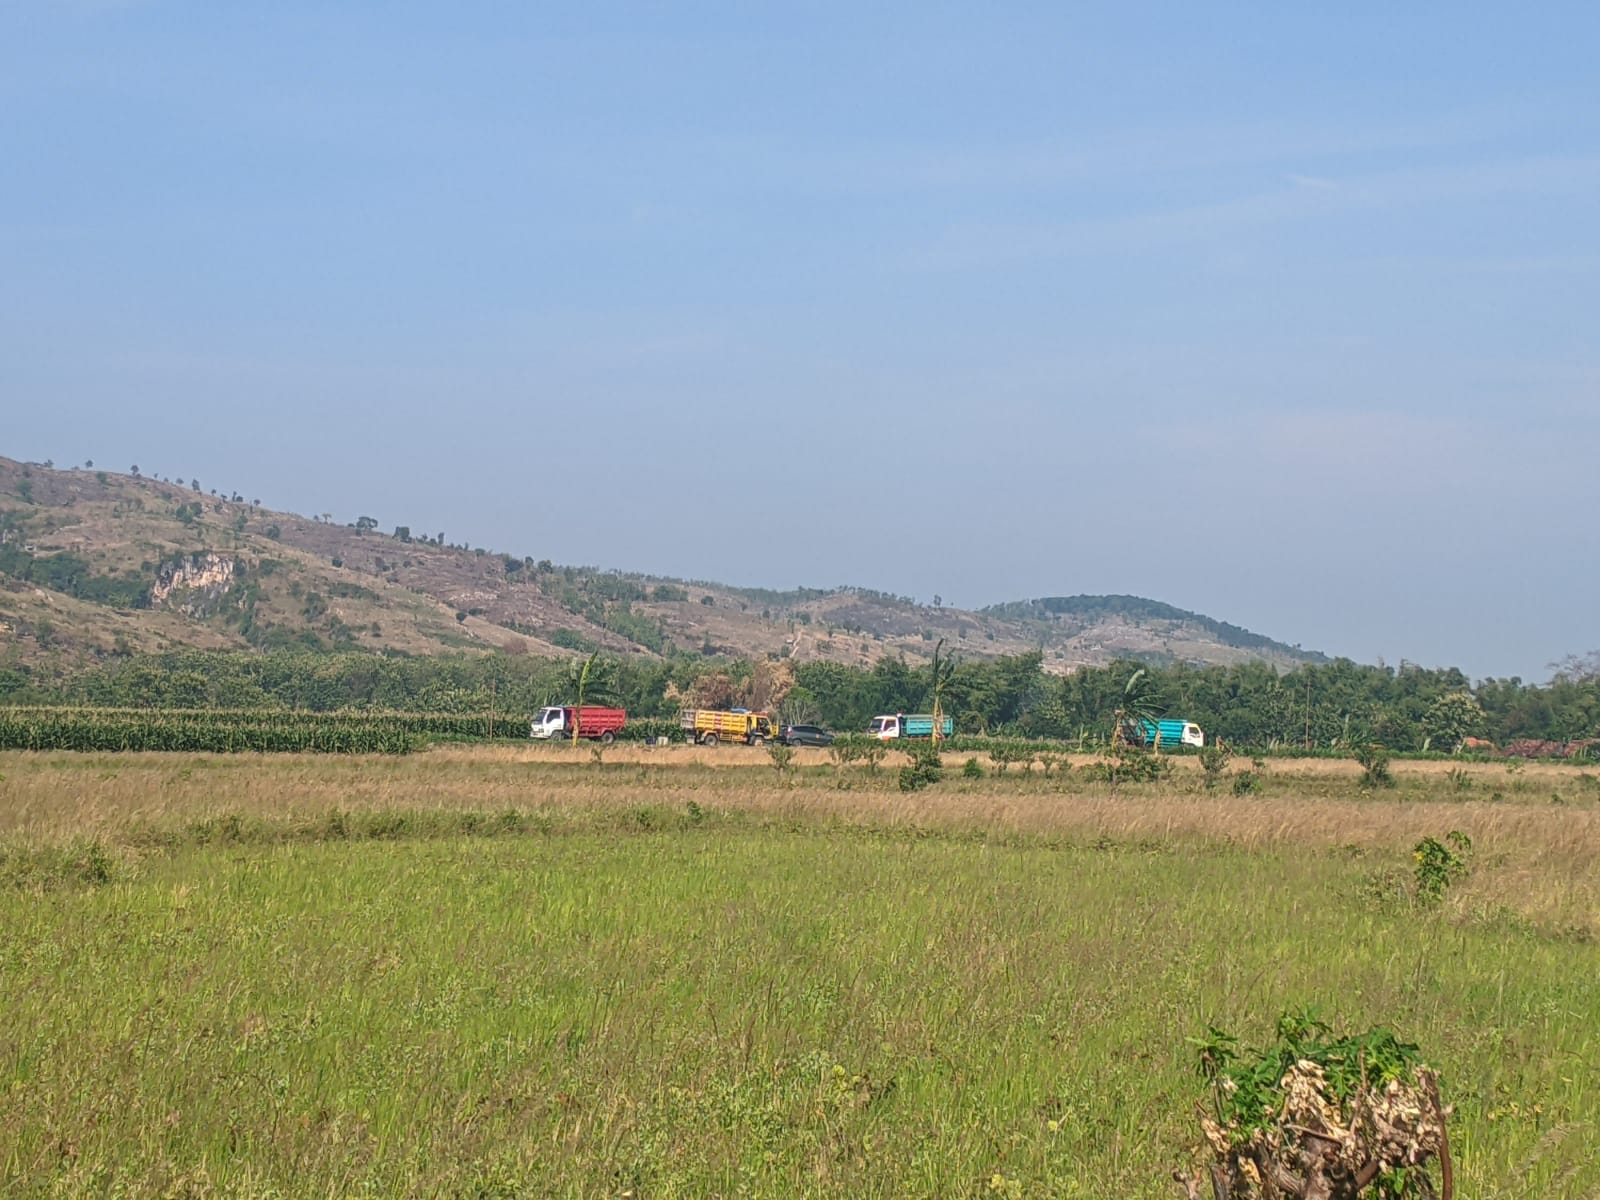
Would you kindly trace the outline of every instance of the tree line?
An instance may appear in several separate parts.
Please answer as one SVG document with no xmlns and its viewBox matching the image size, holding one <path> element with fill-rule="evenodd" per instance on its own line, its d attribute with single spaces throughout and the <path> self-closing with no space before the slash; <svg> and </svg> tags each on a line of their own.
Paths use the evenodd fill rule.
<svg viewBox="0 0 1600 1200">
<path fill-rule="evenodd" d="M 1545 685 L 1514 678 L 1471 681 L 1460 670 L 1375 666 L 1338 660 L 1281 673 L 1263 662 L 1221 667 L 1145 667 L 1160 712 L 1198 723 L 1208 735 L 1242 747 L 1323 749 L 1378 743 L 1397 751 L 1456 750 L 1470 737 L 1508 744 L 1531 739 L 1565 743 L 1600 737 L 1600 675 L 1591 660 L 1575 660 Z M 120 657 L 63 677 L 43 678 L 20 666 L 0 667 L 0 703 L 169 708 L 271 708 L 310 711 L 351 709 L 525 715 L 547 704 L 569 702 L 569 662 L 507 655 L 414 657 L 300 651 L 218 652 L 190 651 Z M 622 657 L 605 664 L 605 697 L 639 719 L 671 717 L 683 704 L 773 709 L 783 719 L 860 731 L 875 714 L 924 710 L 932 703 L 931 667 L 889 657 L 866 669 L 829 662 L 721 661 L 681 657 L 663 660 Z M 940 704 L 962 733 L 1096 741 L 1106 736 L 1130 674 L 1144 665 L 1126 661 L 1058 677 L 1044 672 L 1040 653 L 958 662 L 945 680 Z"/>
<path fill-rule="evenodd" d="M 1145 667 L 1159 713 L 1197 723 L 1208 735 L 1242 747 L 1326 749 L 1377 743 L 1401 752 L 1458 750 L 1471 738 L 1503 745 L 1529 741 L 1571 742 L 1600 737 L 1600 671 L 1564 670 L 1543 686 L 1515 678 L 1472 681 L 1459 670 L 1365 665 L 1341 659 L 1282 672 L 1261 661 L 1225 667 Z M 1064 677 L 1045 675 L 1038 653 L 958 664 L 945 693 L 945 705 L 963 732 L 1091 740 L 1104 735 L 1122 699 L 1128 678 L 1144 664 L 1125 662 L 1080 670 Z M 797 693 L 814 701 L 823 718 L 844 727 L 859 727 L 874 713 L 910 710 L 926 700 L 929 690 L 928 668 L 911 668 L 896 660 L 883 660 L 868 672 L 830 663 L 809 663 L 796 668 Z"/>
</svg>

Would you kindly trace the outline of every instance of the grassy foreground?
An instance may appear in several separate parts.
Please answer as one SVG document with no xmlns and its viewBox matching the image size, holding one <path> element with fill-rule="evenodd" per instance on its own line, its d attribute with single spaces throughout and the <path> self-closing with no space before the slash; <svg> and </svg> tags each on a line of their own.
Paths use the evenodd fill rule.
<svg viewBox="0 0 1600 1200">
<path fill-rule="evenodd" d="M 1538 791 L 1465 800 L 1457 782 L 1365 797 L 1341 777 L 1299 773 L 1259 797 L 1212 796 L 1190 780 L 1118 793 L 1017 776 L 947 783 L 907 801 L 883 778 L 816 767 L 796 778 L 681 759 L 611 765 L 486 749 L 423 755 L 408 762 L 0 755 L 0 1191 L 27 1195 L 986 1196 L 1166 1197 L 1193 1140 L 1198 1085 L 1186 1039 L 1211 1023 L 1263 1040 L 1281 1009 L 1311 1004 L 1340 1026 L 1390 1023 L 1444 1072 L 1460 1197 L 1591 1197 L 1600 1187 L 1600 947 L 1593 936 L 1597 809 L 1578 784 L 1560 806 Z M 1468 829 L 1479 851 L 1473 875 L 1437 909 L 1416 908 L 1402 895 L 1415 833 Z"/>
</svg>

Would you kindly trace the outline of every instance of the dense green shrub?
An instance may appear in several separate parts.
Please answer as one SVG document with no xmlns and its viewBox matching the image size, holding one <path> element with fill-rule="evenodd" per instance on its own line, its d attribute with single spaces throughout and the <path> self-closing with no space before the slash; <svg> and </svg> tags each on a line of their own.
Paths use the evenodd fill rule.
<svg viewBox="0 0 1600 1200">
<path fill-rule="evenodd" d="M 1451 830 L 1443 840 L 1427 837 L 1418 842 L 1414 849 L 1416 895 L 1424 903 L 1438 903 L 1447 889 L 1468 873 L 1472 844 L 1470 837 L 1459 830 Z"/>
<path fill-rule="evenodd" d="M 1383 745 L 1371 743 L 1358 746 L 1353 750 L 1353 757 L 1363 769 L 1361 780 L 1361 786 L 1368 789 L 1387 788 L 1393 787 L 1395 782 L 1390 771 L 1391 754 Z"/>
<path fill-rule="evenodd" d="M 1219 739 L 1213 741 L 1202 748 L 1197 755 L 1203 773 L 1204 785 L 1208 790 L 1214 788 L 1220 780 L 1232 757 L 1231 750 Z"/>
<path fill-rule="evenodd" d="M 909 762 L 907 766 L 901 768 L 898 777 L 898 787 L 904 792 L 918 791 L 941 781 L 943 765 L 937 745 L 931 742 L 916 743 L 906 751 Z"/>
</svg>

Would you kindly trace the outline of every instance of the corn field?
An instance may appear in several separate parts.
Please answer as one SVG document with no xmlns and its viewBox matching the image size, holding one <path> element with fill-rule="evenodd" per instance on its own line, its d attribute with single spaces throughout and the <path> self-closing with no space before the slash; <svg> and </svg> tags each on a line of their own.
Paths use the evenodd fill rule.
<svg viewBox="0 0 1600 1200">
<path fill-rule="evenodd" d="M 112 751 L 159 750 L 210 752 L 256 751 L 263 752 L 406 753 L 424 741 L 526 740 L 529 732 L 528 717 L 511 714 L 472 714 L 358 710 L 327 712 L 256 709 L 188 709 L 0 706 L 0 749 Z M 622 741 L 641 741 L 665 735 L 682 741 L 676 721 L 646 720 L 632 722 L 617 734 Z"/>
<path fill-rule="evenodd" d="M 475 718 L 435 717 L 429 714 L 334 714 L 233 710 L 156 710 L 75 708 L 29 709 L 0 709 L 0 749 L 67 751 L 305 752 L 353 754 L 404 754 L 412 750 L 421 736 L 451 736 L 434 722 L 472 722 Z"/>
</svg>

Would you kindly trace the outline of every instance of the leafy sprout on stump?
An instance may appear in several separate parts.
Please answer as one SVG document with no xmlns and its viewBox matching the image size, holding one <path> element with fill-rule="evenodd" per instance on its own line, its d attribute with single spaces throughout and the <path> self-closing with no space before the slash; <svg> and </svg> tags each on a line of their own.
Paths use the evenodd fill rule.
<svg viewBox="0 0 1600 1200">
<path fill-rule="evenodd" d="M 1417 1047 L 1378 1027 L 1358 1035 L 1336 1036 L 1311 1013 L 1290 1013 L 1279 1019 L 1276 1042 L 1264 1049 L 1242 1052 L 1235 1038 L 1214 1027 L 1193 1043 L 1198 1051 L 1198 1070 L 1210 1087 L 1211 1111 L 1199 1114 L 1207 1162 L 1192 1170 L 1173 1173 L 1188 1200 L 1247 1200 L 1453 1200 L 1453 1176 L 1445 1124 L 1451 1110 L 1441 1103 L 1437 1074 L 1422 1061 Z M 1430 1172 L 1436 1159 L 1441 1179 L 1437 1190 Z"/>
</svg>

